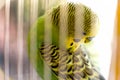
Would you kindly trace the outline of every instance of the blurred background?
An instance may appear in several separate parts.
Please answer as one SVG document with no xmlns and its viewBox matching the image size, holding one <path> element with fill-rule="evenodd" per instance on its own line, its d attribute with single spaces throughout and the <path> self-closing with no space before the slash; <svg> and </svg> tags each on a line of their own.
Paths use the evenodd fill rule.
<svg viewBox="0 0 120 80">
<path fill-rule="evenodd" d="M 116 41 L 117 41 L 117 45 L 115 49 L 116 50 L 115 64 L 112 64 L 112 66 L 111 67 L 114 66 L 114 68 L 113 71 L 112 71 L 112 68 L 111 68 L 111 72 L 115 72 L 115 80 L 119 80 L 120 79 L 120 0 L 118 0 L 118 5 L 117 5 L 117 13 L 116 13 L 116 25 L 115 25 L 116 26 L 116 29 L 115 32 L 116 32 L 116 36 L 115 36 L 117 39 Z M 113 76 L 111 75 L 111 76 Z M 113 62 L 114 63 L 114 62 Z M 115 65 L 115 66 L 114 65 Z"/>
<path fill-rule="evenodd" d="M 27 43 L 26 45 L 27 37 L 28 33 L 30 29 L 30 26 L 36 21 L 38 17 L 42 16 L 45 12 L 47 10 L 57 5 L 61 2 L 68 1 L 66 0 L 0 0 L 0 80 L 40 80 L 40 78 L 30 63 L 28 58 L 27 51 Z M 103 34 L 99 34 L 99 36 L 96 40 L 97 45 L 98 45 L 98 51 L 101 52 L 101 56 L 100 60 L 102 71 L 101 69 L 102 74 L 106 77 L 107 80 L 120 80 L 120 33 L 120 0 L 106 0 L 106 3 L 104 0 L 100 0 L 96 1 L 97 0 L 92 0 L 91 2 L 88 0 L 67 0 L 69 1 L 84 2 L 82 3 L 86 4 L 92 8 L 97 12 L 102 24 L 101 23 L 102 28 L 100 33 L 105 33 Z M 111 14 L 109 15 L 103 15 L 105 14 Z M 103 49 L 99 49 L 101 47 L 103 47 Z M 104 41 L 103 39 L 104 37 Z"/>
<path fill-rule="evenodd" d="M 0 0 L 0 80 L 10 80 L 8 79 L 17 80 L 40 80 L 40 79 L 36 72 L 30 63 L 28 58 L 27 49 L 27 43 L 26 45 L 27 40 L 27 36 L 31 26 L 36 21 L 38 17 L 42 16 L 47 8 L 49 8 L 56 5 L 57 4 L 59 0 L 51 0 L 51 3 L 49 3 L 50 1 L 48 0 L 44 1 L 46 0 Z"/>
</svg>

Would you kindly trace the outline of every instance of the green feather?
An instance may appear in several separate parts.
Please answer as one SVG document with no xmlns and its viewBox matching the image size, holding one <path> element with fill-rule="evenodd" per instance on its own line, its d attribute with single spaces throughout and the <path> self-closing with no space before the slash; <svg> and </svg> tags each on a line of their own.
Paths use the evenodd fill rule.
<svg viewBox="0 0 120 80">
<path fill-rule="evenodd" d="M 68 4 L 63 4 L 46 12 L 45 15 L 44 15 L 37 20 L 33 25 L 30 30 L 30 32 L 28 36 L 28 51 L 30 60 L 33 65 L 36 69 L 41 78 L 44 80 L 45 71 L 43 71 L 49 69 L 51 70 L 47 73 L 51 73 L 51 80 L 58 80 L 59 76 L 60 77 L 57 72 L 58 68 L 54 68 L 52 67 L 56 67 L 57 63 L 58 65 L 59 59 L 56 59 L 58 60 L 55 59 L 60 57 L 60 55 L 68 54 L 68 53 L 71 55 L 67 55 L 68 59 L 65 61 L 67 65 L 67 61 L 69 63 L 67 66 L 68 73 L 66 73 L 69 78 L 66 79 L 71 79 L 74 77 L 71 75 L 70 75 L 72 72 L 73 71 L 69 72 L 71 67 L 71 65 L 73 69 L 75 65 L 71 62 L 73 58 L 74 54 L 78 51 L 81 51 L 82 49 L 81 47 L 80 49 L 81 41 L 83 41 L 83 44 L 87 44 L 86 43 L 91 41 L 91 38 L 95 36 L 96 34 L 97 33 L 92 31 L 96 30 L 97 26 L 96 27 L 97 22 L 96 15 L 87 7 L 81 4 L 67 3 Z M 51 30 L 51 34 L 50 38 L 51 42 L 49 43 L 57 48 L 59 48 L 59 43 L 61 43 L 59 37 L 60 39 L 61 34 L 59 33 L 60 31 L 60 17 L 61 9 L 60 11 L 62 5 L 67 5 L 68 12 L 67 15 L 68 16 L 67 19 L 68 22 L 65 23 L 69 26 L 64 26 L 66 29 L 66 27 L 68 28 L 68 32 L 66 32 L 67 34 L 67 38 L 63 39 L 62 43 L 63 43 L 65 47 L 64 51 L 65 50 L 69 52 L 65 52 L 60 49 L 59 51 L 63 51 L 62 52 L 58 54 L 58 52 L 52 48 L 46 52 L 43 51 L 47 49 L 43 49 L 45 48 L 42 46 L 46 44 L 49 45 L 49 44 L 45 42 L 45 36 L 46 38 L 45 32 L 46 26 L 47 26 L 47 30 Z M 76 16 L 79 18 L 84 17 L 83 26 L 82 24 L 76 26 L 80 26 L 82 25 L 83 33 L 82 31 L 78 32 L 79 36 L 76 40 L 75 35 L 75 15 L 76 7 L 80 7 L 82 6 L 84 10 L 84 14 L 82 15 Z M 79 56 L 76 57 L 80 57 L 82 59 L 83 59 L 81 63 L 80 61 L 76 64 L 78 64 L 81 66 L 83 63 L 85 66 L 85 67 L 79 69 L 84 71 L 80 72 L 77 73 L 79 73 L 83 78 L 82 80 L 85 80 L 89 78 L 88 76 L 84 78 L 84 75 L 82 76 L 82 72 L 84 72 L 85 72 L 91 75 L 92 73 L 90 72 L 95 72 L 90 69 L 92 68 L 86 67 L 86 59 L 87 60 L 89 59 L 84 57 L 83 56 L 82 58 L 80 54 L 82 54 L 85 52 L 87 52 L 88 55 L 90 53 L 86 51 L 82 51 L 84 52 L 79 52 Z M 54 58 L 52 59 L 56 61 L 52 61 L 54 62 L 48 60 L 46 61 L 47 58 L 51 58 L 49 59 Z M 48 57 L 46 58 L 45 59 L 43 55 L 49 55 Z M 92 66 L 92 64 L 90 61 L 88 65 Z M 97 78 L 100 74 L 96 72 Z M 64 73 L 63 73 L 60 75 L 64 76 Z M 96 78 L 96 79 L 101 80 L 103 79 L 100 79 Z M 54 53 L 52 55 L 51 51 L 52 52 Z M 66 58 L 64 58 L 62 59 L 59 60 L 62 60 Z M 49 53 L 51 53 L 50 56 L 49 54 Z M 81 29 L 81 27 L 78 28 Z M 63 67 L 62 65 L 61 69 Z M 49 21 L 50 18 L 50 23 Z M 50 48 L 46 48 L 48 49 Z M 62 56 L 64 57 L 66 56 Z M 70 59 L 71 61 L 69 61 Z M 70 77 L 72 76 L 72 78 Z M 94 20 L 91 20 L 92 19 Z M 46 24 L 47 22 L 47 25 Z M 96 25 L 93 25 L 94 24 Z"/>
<path fill-rule="evenodd" d="M 45 71 L 43 70 L 45 70 L 48 68 L 45 69 L 45 65 L 46 67 L 47 65 L 43 60 L 41 57 L 39 50 L 41 44 L 42 46 L 44 39 L 44 21 L 45 23 L 44 19 L 45 21 L 44 16 L 43 16 L 39 18 L 36 22 L 31 28 L 30 32 L 28 36 L 28 48 L 29 58 L 31 62 L 36 69 L 38 73 L 38 74 L 42 79 L 43 77 L 43 80 L 44 80 L 44 74 Z M 57 77 L 52 73 L 54 72 L 50 72 L 51 74 L 51 80 L 58 80 Z M 35 44 L 34 41 L 32 40 L 36 39 L 36 40 Z"/>
</svg>

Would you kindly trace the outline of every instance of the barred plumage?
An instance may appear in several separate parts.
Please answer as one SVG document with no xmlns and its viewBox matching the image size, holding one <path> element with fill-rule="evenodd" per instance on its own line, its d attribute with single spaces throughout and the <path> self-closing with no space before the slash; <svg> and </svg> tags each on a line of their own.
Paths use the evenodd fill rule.
<svg viewBox="0 0 120 80">
<path fill-rule="evenodd" d="M 33 28 L 32 34 L 33 40 L 35 34 L 34 29 L 38 28 L 37 29 L 37 50 L 39 50 L 40 54 L 36 55 L 39 57 L 35 60 L 37 60 L 37 70 L 40 76 L 43 78 L 44 76 L 43 77 L 44 70 L 41 70 L 45 67 L 44 66 L 43 60 L 45 63 L 52 71 L 56 76 L 55 77 L 52 73 L 52 80 L 54 80 L 54 78 L 57 78 L 61 80 L 105 80 L 97 70 L 95 65 L 94 67 L 94 63 L 92 63 L 89 53 L 86 49 L 86 47 L 82 44 L 87 44 L 85 43 L 91 41 L 93 37 L 97 34 L 98 26 L 98 19 L 96 15 L 91 9 L 87 7 L 82 4 L 68 3 L 64 3 L 66 4 L 61 4 L 47 12 L 46 13 L 46 14 L 38 19 L 38 21 Z M 51 31 L 50 36 L 45 33 L 48 33 L 44 31 Z M 36 47 L 36 45 L 32 43 L 33 47 Z M 46 26 L 47 20 L 48 21 L 47 28 Z M 66 36 L 64 36 L 63 32 L 64 33 L 65 33 Z M 47 29 L 47 30 L 44 29 L 48 28 Z M 62 32 L 63 35 L 61 35 Z M 61 36 L 63 36 L 65 37 L 61 37 Z M 34 55 L 36 54 L 31 54 Z M 49 26 L 50 24 L 50 28 Z"/>
<path fill-rule="evenodd" d="M 101 79 L 103 77 L 100 74 L 93 65 L 90 60 L 89 56 L 86 54 L 90 54 L 85 50 L 84 51 L 85 47 L 81 45 L 78 50 L 73 53 L 71 53 L 68 51 L 60 50 L 57 46 L 48 44 L 46 45 L 45 45 L 40 48 L 40 52 L 43 59 L 56 75 L 61 80 L 105 80 L 103 79 L 105 78 Z"/>
<path fill-rule="evenodd" d="M 51 16 L 53 25 L 57 25 L 55 26 L 59 29 L 60 26 L 61 28 L 60 23 L 60 18 L 61 20 L 60 16 L 61 17 L 60 15 L 61 11 L 60 13 L 61 6 L 63 6 L 67 7 L 68 11 L 65 12 L 67 12 L 67 16 L 69 16 L 64 18 L 67 18 L 68 22 L 65 23 L 69 25 L 65 27 L 68 27 L 68 36 L 70 36 L 74 37 L 75 35 L 75 27 L 77 25 L 78 27 L 77 23 L 76 25 L 75 24 L 76 20 L 78 20 L 77 18 L 78 18 L 82 19 L 78 21 L 81 21 L 83 22 L 83 24 L 79 24 L 79 26 L 82 28 L 76 33 L 80 36 L 79 38 L 81 38 L 82 35 L 83 37 L 83 35 L 87 37 L 91 37 L 91 36 L 93 37 L 97 34 L 93 34 L 97 32 L 95 31 L 98 31 L 99 26 L 95 26 L 99 24 L 99 22 L 97 16 L 91 9 L 87 7 L 82 4 L 78 3 L 80 4 L 69 3 L 65 3 L 67 4 L 62 4 L 59 6 L 55 8 L 52 8 L 54 9 L 50 12 L 49 13 L 49 14 L 47 12 L 47 15 L 53 15 Z M 78 12 L 82 11 L 81 14 L 79 12 L 78 14 L 76 10 L 79 10 L 76 8 L 78 8 L 82 9 Z M 84 30 L 81 31 L 81 29 L 82 29 Z M 78 22 L 80 23 L 82 22 Z"/>
<path fill-rule="evenodd" d="M 70 45 L 74 40 L 75 44 L 70 48 L 72 48 L 71 51 L 75 51 L 78 47 L 80 44 L 80 42 L 82 42 L 86 43 L 91 41 L 96 35 L 99 27 L 99 23 L 97 15 L 89 8 L 86 6 L 82 4 L 78 3 L 79 4 L 71 3 L 64 3 L 66 4 L 61 4 L 58 6 L 47 12 L 46 13 L 47 17 L 50 17 L 51 18 L 52 30 L 52 43 L 56 45 L 56 41 L 55 43 L 56 40 L 57 42 L 58 40 L 57 46 L 59 46 L 59 44 L 58 43 L 64 43 L 66 43 L 63 45 L 66 45 L 68 49 Z M 62 40 L 62 42 L 59 41 L 60 39 L 59 39 L 60 37 L 59 36 L 62 36 L 60 32 L 60 28 L 62 27 L 65 28 L 64 33 L 66 34 L 66 38 Z M 66 24 L 66 26 L 61 26 L 61 24 L 63 24 L 63 22 L 59 22 L 61 21 L 65 21 L 60 19 L 64 19 L 64 18 L 68 18 L 65 20 L 67 20 L 64 24 Z M 67 14 L 64 16 L 59 15 L 61 14 L 64 15 L 65 12 Z M 57 31 L 58 36 L 56 36 L 55 35 Z M 63 9 L 66 8 L 65 10 Z M 61 11 L 62 9 L 62 13 Z M 64 17 L 62 18 L 60 17 Z"/>
</svg>

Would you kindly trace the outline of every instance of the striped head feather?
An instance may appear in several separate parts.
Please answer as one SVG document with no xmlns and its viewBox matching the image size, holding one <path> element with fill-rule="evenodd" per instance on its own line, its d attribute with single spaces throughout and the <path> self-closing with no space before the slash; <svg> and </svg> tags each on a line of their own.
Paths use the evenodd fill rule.
<svg viewBox="0 0 120 80">
<path fill-rule="evenodd" d="M 54 8 L 50 11 L 48 12 L 50 13 L 46 12 L 48 16 L 51 16 L 51 23 L 56 30 L 57 28 L 57 31 L 59 35 L 59 37 L 57 38 L 61 38 L 63 39 L 56 39 L 59 40 L 59 43 L 66 43 L 62 45 L 66 45 L 67 49 L 72 50 L 70 51 L 74 51 L 79 47 L 80 43 L 86 43 L 91 41 L 93 37 L 95 37 L 99 29 L 99 21 L 97 16 L 91 9 L 84 5 L 80 3 L 76 4 L 78 3 L 72 3 L 66 2 L 68 3 L 61 4 L 58 6 Z M 56 33 L 53 29 L 52 34 L 53 38 L 55 33 Z"/>
</svg>

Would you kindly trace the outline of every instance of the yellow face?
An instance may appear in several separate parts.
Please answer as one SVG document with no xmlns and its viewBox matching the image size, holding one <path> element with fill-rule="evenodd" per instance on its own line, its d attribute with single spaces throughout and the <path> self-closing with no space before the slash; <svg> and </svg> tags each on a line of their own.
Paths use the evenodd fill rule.
<svg viewBox="0 0 120 80">
<path fill-rule="evenodd" d="M 65 44 L 66 42 L 65 46 L 66 44 L 66 49 L 70 52 L 75 52 L 73 51 L 77 50 L 80 45 L 81 44 L 88 43 L 95 37 L 97 32 L 93 31 L 95 32 L 89 33 L 90 34 L 86 35 L 87 34 L 81 35 L 78 37 L 69 36 L 65 41 L 66 41 Z M 80 38 L 80 36 L 81 36 L 81 37 Z"/>
<path fill-rule="evenodd" d="M 77 50 L 80 45 L 80 44 L 84 43 L 85 38 L 84 40 L 84 38 L 80 40 L 81 39 L 74 39 L 73 37 L 69 37 L 66 41 L 66 47 L 69 52 L 75 52 L 73 51 Z"/>
</svg>

